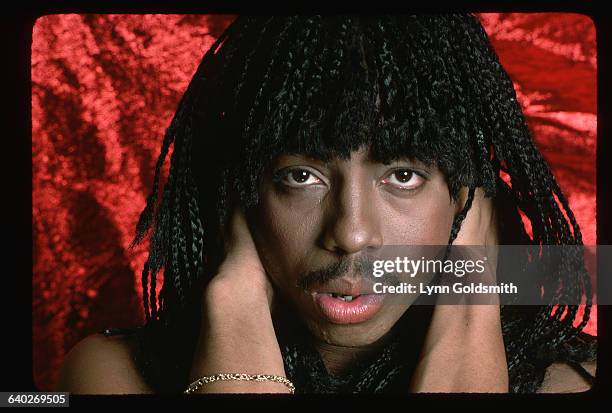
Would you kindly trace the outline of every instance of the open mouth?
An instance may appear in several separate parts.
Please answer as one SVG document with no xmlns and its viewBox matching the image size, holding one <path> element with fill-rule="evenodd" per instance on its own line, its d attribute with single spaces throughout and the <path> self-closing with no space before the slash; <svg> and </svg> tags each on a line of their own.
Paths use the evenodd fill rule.
<svg viewBox="0 0 612 413">
<path fill-rule="evenodd" d="M 330 322 L 337 324 L 352 324 L 364 322 L 373 317 L 381 308 L 384 295 L 376 294 L 346 294 L 330 292 L 314 293 L 313 298 L 315 306 L 319 309 L 321 315 Z"/>
<path fill-rule="evenodd" d="M 357 298 L 361 296 L 360 294 L 358 295 L 346 295 L 334 293 L 324 293 L 334 298 L 347 302 L 350 302 Z"/>
</svg>

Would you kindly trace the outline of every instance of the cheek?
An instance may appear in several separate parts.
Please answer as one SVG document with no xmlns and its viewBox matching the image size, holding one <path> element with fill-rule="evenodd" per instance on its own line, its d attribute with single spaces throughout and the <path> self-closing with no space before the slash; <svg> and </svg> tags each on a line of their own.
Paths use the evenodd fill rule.
<svg viewBox="0 0 612 413">
<path fill-rule="evenodd" d="M 447 194 L 445 187 L 441 188 L 433 187 L 407 202 L 383 204 L 381 220 L 383 224 L 385 244 L 402 245 L 445 245 L 448 241 L 456 208 Z"/>
<path fill-rule="evenodd" d="M 283 199 L 271 194 L 267 194 L 262 197 L 262 201 L 256 215 L 256 233 L 254 237 L 264 267 L 274 281 L 279 285 L 293 286 L 299 275 L 300 269 L 304 266 L 309 252 L 315 244 L 320 217 L 320 211 L 313 208 L 305 208 L 298 205 L 287 205 Z"/>
</svg>

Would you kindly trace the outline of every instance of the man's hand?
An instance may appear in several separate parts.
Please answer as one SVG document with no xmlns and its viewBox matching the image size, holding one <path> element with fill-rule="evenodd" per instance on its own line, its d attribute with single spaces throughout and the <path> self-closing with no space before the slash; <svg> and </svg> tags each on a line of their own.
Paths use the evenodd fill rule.
<svg viewBox="0 0 612 413">
<path fill-rule="evenodd" d="M 205 294 L 209 294 L 216 289 L 230 289 L 233 295 L 244 295 L 246 299 L 261 298 L 264 293 L 269 307 L 272 308 L 273 296 L 273 287 L 261 262 L 244 213 L 241 208 L 236 208 L 231 216 L 224 240 L 226 254 L 216 276 L 211 281 Z"/>
<path fill-rule="evenodd" d="M 202 303 L 202 324 L 189 379 L 194 381 L 204 376 L 222 373 L 234 373 L 263 374 L 285 376 L 282 357 L 272 322 L 271 311 L 273 300 L 273 288 L 260 260 L 244 214 L 238 207 L 234 212 L 229 225 L 225 241 L 226 254 L 217 274 L 210 282 L 204 292 Z M 285 393 L 289 390 L 284 385 L 274 382 L 218 381 L 203 386 L 198 392 L 229 393 Z"/>
<path fill-rule="evenodd" d="M 505 351 L 501 329 L 499 305 L 473 305 L 458 304 L 454 305 L 436 305 L 416 370 L 411 383 L 411 392 L 507 392 L 509 387 Z M 496 264 L 498 237 L 495 213 L 491 198 L 485 198 L 479 187 L 475 193 L 473 204 L 462 224 L 460 231 L 453 245 L 482 245 L 487 247 L 490 263 L 494 269 Z"/>
</svg>

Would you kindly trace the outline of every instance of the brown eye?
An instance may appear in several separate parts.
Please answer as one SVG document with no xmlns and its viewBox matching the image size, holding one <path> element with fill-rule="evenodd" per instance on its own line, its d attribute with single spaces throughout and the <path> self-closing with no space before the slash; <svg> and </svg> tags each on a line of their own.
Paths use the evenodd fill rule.
<svg viewBox="0 0 612 413">
<path fill-rule="evenodd" d="M 301 168 L 293 168 L 289 169 L 282 170 L 276 173 L 274 178 L 275 182 L 277 182 L 289 187 L 297 188 L 301 188 L 319 184 L 324 182 L 319 178 L 311 171 L 307 169 Z"/>
<path fill-rule="evenodd" d="M 426 180 L 416 172 L 410 169 L 403 168 L 405 169 L 397 169 L 391 172 L 383 181 L 383 183 L 391 185 L 399 189 L 404 190 L 410 190 L 415 189 L 421 186 Z"/>
<path fill-rule="evenodd" d="M 408 170 L 401 170 L 393 173 L 392 175 L 396 177 L 397 181 L 402 182 L 400 183 L 405 183 L 409 182 L 413 175 L 413 172 Z"/>
<path fill-rule="evenodd" d="M 294 181 L 298 183 L 302 183 L 306 182 L 311 174 L 307 171 L 297 169 L 299 170 L 294 170 L 290 172 L 290 176 Z"/>
</svg>

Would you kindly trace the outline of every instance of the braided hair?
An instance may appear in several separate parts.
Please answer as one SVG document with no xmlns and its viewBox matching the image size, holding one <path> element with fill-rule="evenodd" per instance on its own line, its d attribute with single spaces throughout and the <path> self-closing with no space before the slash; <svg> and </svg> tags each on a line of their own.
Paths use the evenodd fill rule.
<svg viewBox="0 0 612 413">
<path fill-rule="evenodd" d="M 527 245 L 582 245 L 580 229 L 567 200 L 532 139 L 512 85 L 476 16 L 468 14 L 447 15 L 238 17 L 207 51 L 181 100 L 164 137 L 152 189 L 138 223 L 132 247 L 150 235 L 149 253 L 141 275 L 146 323 L 138 331 L 139 347 L 136 359 L 146 381 L 158 392 L 178 393 L 186 387 L 200 324 L 200 295 L 223 257 L 220 233 L 235 202 L 247 209 L 258 206 L 257 182 L 268 163 L 280 153 L 295 152 L 326 160 L 336 157 L 348 160 L 351 152 L 367 144 L 374 158 L 383 163 L 403 155 L 413 156 L 427 164 L 435 164 L 444 173 L 451 197 L 457 201 L 460 188 L 468 187 L 467 202 L 454 219 L 448 243 L 452 244 L 473 201 L 476 187 L 494 200 L 499 216 L 501 243 Z M 501 306 L 501 317 L 511 392 L 534 392 L 541 386 L 546 368 L 555 361 L 586 361 L 595 358 L 594 342 L 581 332 L 590 317 L 592 291 L 582 258 L 576 254 L 549 271 L 564 288 L 558 295 L 566 301 L 587 298 L 584 314 L 577 322 L 577 305 Z M 359 368 L 344 382 L 330 377 L 312 348 L 299 341 L 280 343 L 287 374 L 305 392 L 377 392 L 391 389 L 406 377 L 409 361 L 402 360 L 399 342 L 392 342 L 375 361 Z M 160 170 L 172 148 L 169 175 L 160 197 Z M 531 222 L 532 236 L 528 235 L 521 219 L 521 213 Z M 163 273 L 163 287 L 156 298 L 157 276 Z M 394 328 L 402 329 L 402 318 Z"/>
</svg>

